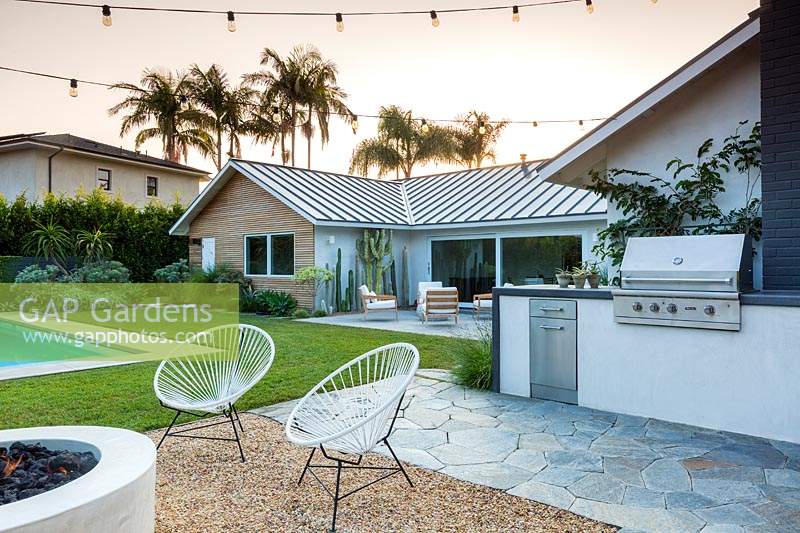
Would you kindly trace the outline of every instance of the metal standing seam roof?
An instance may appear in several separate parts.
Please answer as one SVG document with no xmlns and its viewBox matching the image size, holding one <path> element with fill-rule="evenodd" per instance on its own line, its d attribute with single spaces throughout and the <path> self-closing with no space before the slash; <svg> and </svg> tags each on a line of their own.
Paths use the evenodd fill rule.
<svg viewBox="0 0 800 533">
<path fill-rule="evenodd" d="M 421 226 L 480 223 L 605 214 L 607 207 L 605 199 L 585 190 L 547 182 L 537 176 L 536 167 L 539 162 L 520 163 L 397 180 L 379 180 L 235 159 L 232 164 L 237 170 L 255 181 L 303 215 L 316 222 Z"/>
</svg>

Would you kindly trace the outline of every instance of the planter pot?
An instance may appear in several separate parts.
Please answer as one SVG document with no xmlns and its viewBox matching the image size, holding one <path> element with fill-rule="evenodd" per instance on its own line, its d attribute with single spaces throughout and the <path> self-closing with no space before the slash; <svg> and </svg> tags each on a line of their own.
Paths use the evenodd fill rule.
<svg viewBox="0 0 800 533">
<path fill-rule="evenodd" d="M 575 283 L 575 288 L 579 289 L 584 288 L 586 279 L 586 275 L 573 275 L 574 285 Z"/>
<path fill-rule="evenodd" d="M 568 288 L 569 285 L 572 280 L 572 276 L 570 275 L 558 275 L 556 276 L 558 284 L 560 288 Z"/>
<path fill-rule="evenodd" d="M 587 278 L 590 288 L 595 289 L 599 287 L 600 278 L 600 274 L 588 274 Z"/>
</svg>

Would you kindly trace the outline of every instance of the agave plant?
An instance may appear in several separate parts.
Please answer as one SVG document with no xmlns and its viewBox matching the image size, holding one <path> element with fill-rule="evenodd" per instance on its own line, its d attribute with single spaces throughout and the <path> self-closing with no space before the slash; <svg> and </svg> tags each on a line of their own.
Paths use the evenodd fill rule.
<svg viewBox="0 0 800 533">
<path fill-rule="evenodd" d="M 114 236 L 113 234 L 105 231 L 101 227 L 94 230 L 81 230 L 77 233 L 75 245 L 78 251 L 83 255 L 87 262 L 94 262 L 103 260 L 111 256 L 113 249 L 111 242 Z"/>
<path fill-rule="evenodd" d="M 47 224 L 36 222 L 36 229 L 29 234 L 24 247 L 26 253 L 53 263 L 64 273 L 68 272 L 66 268 L 68 253 L 72 250 L 73 246 L 72 240 L 68 231 L 62 226 L 53 222 L 52 218 Z"/>
</svg>

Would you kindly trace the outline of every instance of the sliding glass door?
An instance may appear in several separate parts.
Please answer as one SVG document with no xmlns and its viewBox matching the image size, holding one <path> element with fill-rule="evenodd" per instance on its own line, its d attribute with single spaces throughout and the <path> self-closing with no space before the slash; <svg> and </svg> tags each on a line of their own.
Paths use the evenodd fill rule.
<svg viewBox="0 0 800 533">
<path fill-rule="evenodd" d="M 501 284 L 508 283 L 516 285 L 555 284 L 555 270 L 559 268 L 566 269 L 580 265 L 582 260 L 581 236 L 563 235 L 561 236 L 513 237 L 501 238 L 502 267 Z"/>
<path fill-rule="evenodd" d="M 496 272 L 496 238 L 474 239 L 431 240 L 431 281 L 442 281 L 443 287 L 458 287 L 460 301 L 472 303 L 474 294 L 491 292 L 495 284 Z"/>
</svg>

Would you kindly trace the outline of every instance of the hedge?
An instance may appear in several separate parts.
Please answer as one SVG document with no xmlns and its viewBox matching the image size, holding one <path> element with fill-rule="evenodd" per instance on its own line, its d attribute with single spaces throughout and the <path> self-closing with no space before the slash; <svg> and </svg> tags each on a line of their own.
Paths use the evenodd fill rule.
<svg viewBox="0 0 800 533">
<path fill-rule="evenodd" d="M 168 230 L 184 212 L 184 207 L 178 203 L 168 206 L 153 202 L 141 209 L 129 204 L 98 189 L 88 194 L 79 194 L 73 197 L 48 195 L 40 202 L 29 201 L 22 195 L 11 202 L 0 196 L 0 256 L 23 256 L 27 236 L 36 226 L 36 222 L 45 223 L 52 221 L 63 226 L 72 233 L 85 229 L 90 231 L 99 228 L 112 234 L 113 259 L 120 262 L 130 270 L 132 281 L 144 282 L 153 280 L 153 272 L 160 267 L 188 257 L 188 241 L 186 237 L 169 236 Z"/>
</svg>

